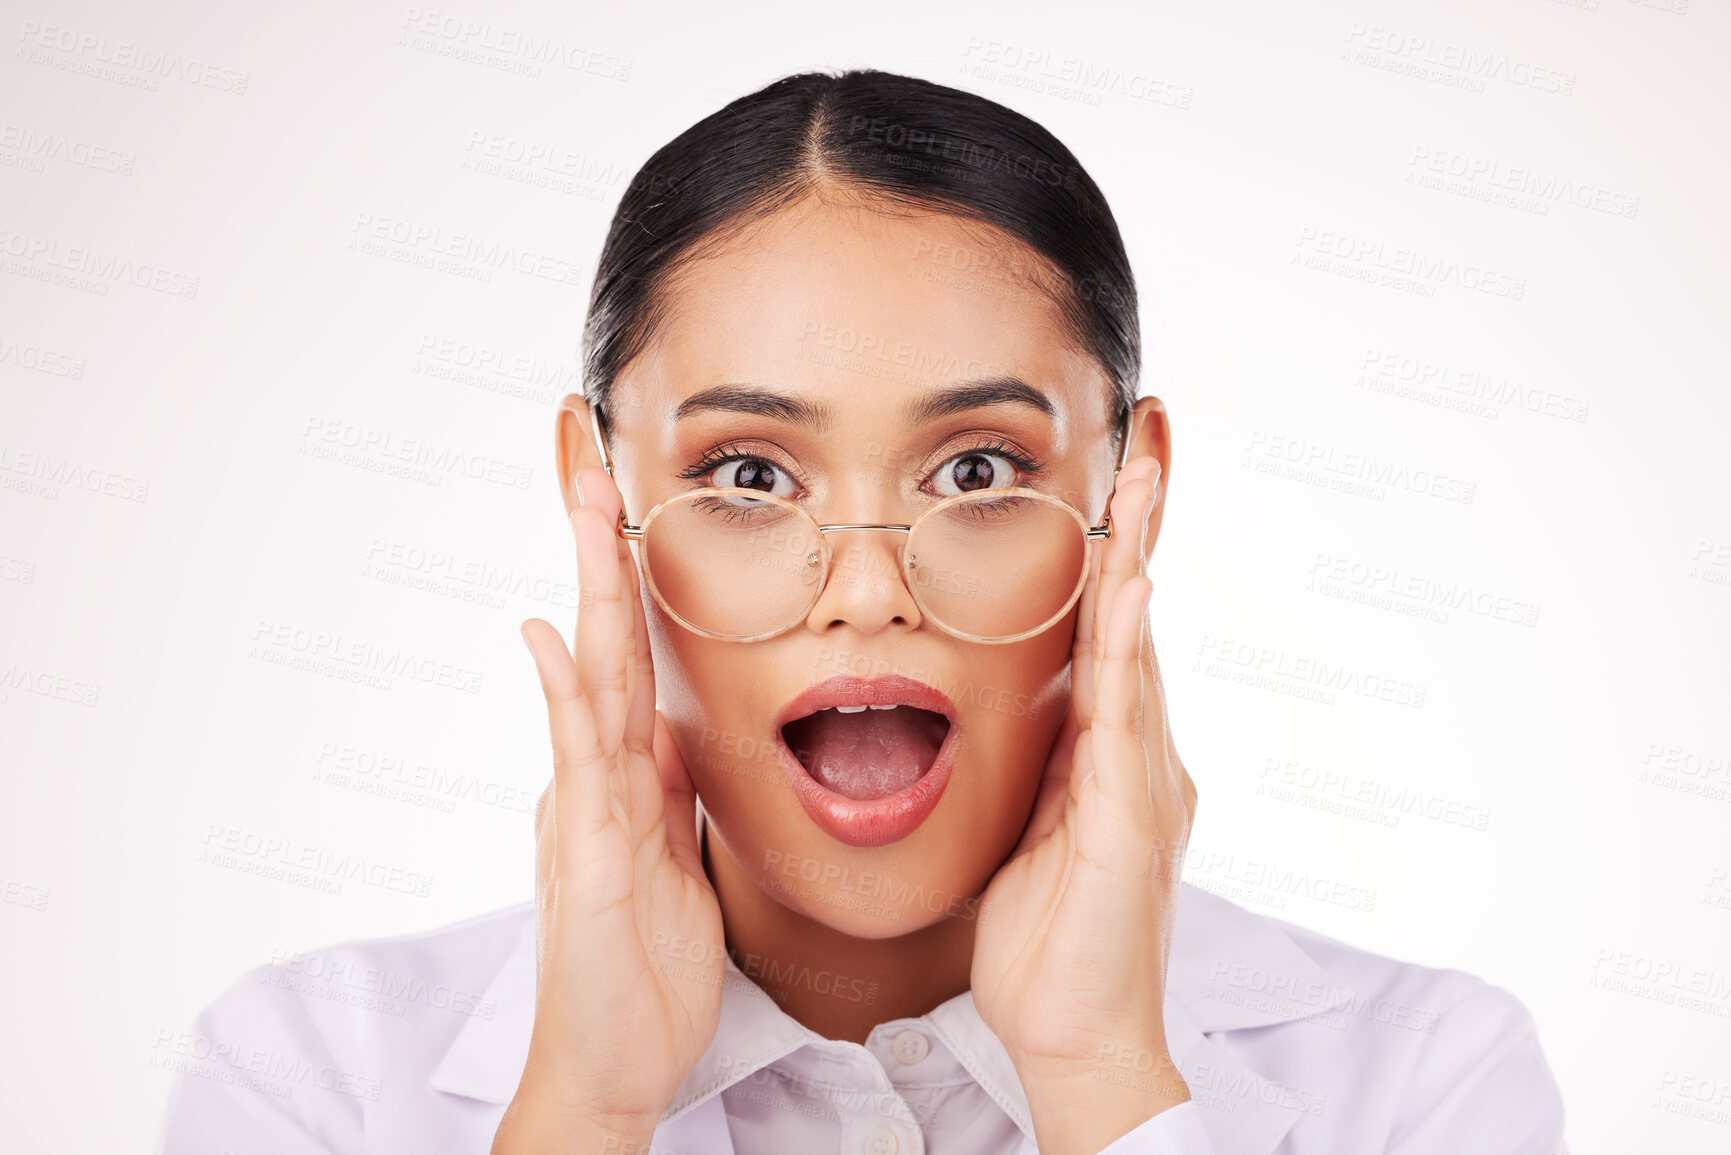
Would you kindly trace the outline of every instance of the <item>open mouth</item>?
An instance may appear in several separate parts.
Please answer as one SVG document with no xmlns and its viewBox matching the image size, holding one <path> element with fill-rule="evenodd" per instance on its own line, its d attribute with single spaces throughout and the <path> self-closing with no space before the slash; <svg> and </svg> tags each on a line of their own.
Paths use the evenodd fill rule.
<svg viewBox="0 0 1731 1155">
<path fill-rule="evenodd" d="M 909 704 L 830 706 L 789 721 L 780 729 L 784 741 L 810 777 L 832 792 L 860 802 L 885 798 L 908 789 L 931 769 L 952 725 L 945 715 Z"/>
<path fill-rule="evenodd" d="M 894 673 L 870 679 L 839 673 L 805 689 L 776 715 L 781 765 L 802 808 L 817 826 L 843 844 L 861 848 L 885 846 L 912 835 L 938 807 L 955 763 L 963 728 L 954 702 L 936 686 Z"/>
</svg>

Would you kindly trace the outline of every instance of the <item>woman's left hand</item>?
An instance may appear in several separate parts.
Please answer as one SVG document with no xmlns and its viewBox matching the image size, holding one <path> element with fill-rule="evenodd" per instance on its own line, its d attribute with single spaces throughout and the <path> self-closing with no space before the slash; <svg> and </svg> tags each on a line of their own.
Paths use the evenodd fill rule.
<svg viewBox="0 0 1731 1155">
<path fill-rule="evenodd" d="M 978 1012 L 1008 1050 L 1028 1098 L 1041 1155 L 1091 1155 L 1154 1115 L 1189 1098 L 1187 1086 L 1171 1061 L 1165 1039 L 1163 1001 L 1182 862 L 1196 807 L 1196 790 L 1174 747 L 1146 612 L 1152 584 L 1145 575 L 1145 530 L 1160 472 L 1155 458 L 1141 456 L 1120 469 L 1111 505 L 1112 533 L 1095 552 L 1095 566 L 1081 598 L 1072 661 L 1071 710 L 1054 744 L 1027 830 L 982 896 L 970 981 Z"/>
</svg>

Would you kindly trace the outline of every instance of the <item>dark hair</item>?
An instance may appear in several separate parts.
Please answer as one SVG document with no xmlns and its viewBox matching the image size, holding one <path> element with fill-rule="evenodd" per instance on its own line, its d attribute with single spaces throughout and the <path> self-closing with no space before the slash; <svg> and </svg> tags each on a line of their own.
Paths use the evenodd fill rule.
<svg viewBox="0 0 1731 1155">
<path fill-rule="evenodd" d="M 1103 194 L 1066 147 L 1035 121 L 984 97 L 919 78 L 875 70 L 852 70 L 833 75 L 815 71 L 786 77 L 732 102 L 688 128 L 653 154 L 633 178 L 619 202 L 600 256 L 583 337 L 584 389 L 589 402 L 605 420 L 616 375 L 648 345 L 665 312 L 664 290 L 673 271 L 702 247 L 820 187 L 836 187 L 904 206 L 940 210 L 1002 228 L 1043 256 L 1068 283 L 1055 292 L 1075 339 L 1102 364 L 1111 382 L 1112 428 L 1120 430 L 1134 402 L 1140 367 L 1140 339 L 1135 288 L 1124 244 Z"/>
</svg>

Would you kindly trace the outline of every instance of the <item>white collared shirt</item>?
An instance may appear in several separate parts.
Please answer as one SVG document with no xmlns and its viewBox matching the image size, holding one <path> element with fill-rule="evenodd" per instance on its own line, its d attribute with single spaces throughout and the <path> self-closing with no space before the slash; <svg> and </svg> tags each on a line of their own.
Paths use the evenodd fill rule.
<svg viewBox="0 0 1731 1155">
<path fill-rule="evenodd" d="M 1169 1048 L 1193 1095 L 1110 1144 L 1101 1155 L 1566 1155 L 1561 1099 L 1527 1012 L 1512 995 L 1462 972 L 1397 962 L 1246 910 L 1207 891 L 1182 885 L 1164 1005 Z M 485 1155 L 523 1069 L 533 1019 L 535 984 L 533 905 L 525 903 L 429 933 L 344 944 L 253 969 L 199 1015 L 185 1040 L 159 1147 L 170 1155 L 402 1153 L 408 1155 Z M 885 1021 L 861 1044 L 826 1039 L 799 1024 L 728 958 L 718 1031 L 661 1118 L 648 1155 L 829 1155 L 1037 1155 L 1027 1101 L 1007 1053 L 964 992 L 921 1016 Z M 798 976 L 847 997 L 868 998 L 871 989 L 843 975 Z M 1138 1079 L 1135 1055 L 1101 1063 L 1102 1080 Z"/>
</svg>

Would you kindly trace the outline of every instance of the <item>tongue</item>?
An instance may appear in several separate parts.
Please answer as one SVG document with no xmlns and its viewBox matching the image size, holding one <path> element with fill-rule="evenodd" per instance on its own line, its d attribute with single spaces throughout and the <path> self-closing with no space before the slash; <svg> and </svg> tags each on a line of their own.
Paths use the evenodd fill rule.
<svg viewBox="0 0 1731 1155">
<path fill-rule="evenodd" d="M 832 791 L 855 800 L 877 799 L 895 794 L 919 779 L 931 766 L 950 723 L 942 714 L 903 705 L 892 710 L 869 709 L 851 714 L 827 709 L 786 724 L 783 736 L 796 757 L 814 779 Z"/>
</svg>

